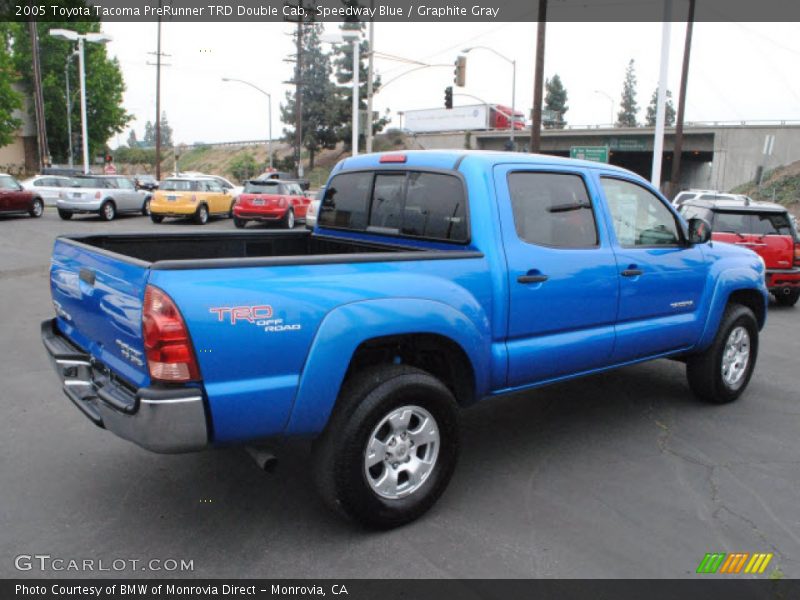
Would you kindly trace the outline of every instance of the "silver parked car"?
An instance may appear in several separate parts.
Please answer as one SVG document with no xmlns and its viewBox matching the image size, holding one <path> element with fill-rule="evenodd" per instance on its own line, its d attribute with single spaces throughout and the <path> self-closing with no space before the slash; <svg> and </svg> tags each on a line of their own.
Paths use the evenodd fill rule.
<svg viewBox="0 0 800 600">
<path fill-rule="evenodd" d="M 37 175 L 21 182 L 25 190 L 32 192 L 36 194 L 43 199 L 44 203 L 49 206 L 55 206 L 61 192 L 72 185 L 72 178 L 67 176 L 49 175 Z"/>
<path fill-rule="evenodd" d="M 119 213 L 138 213 L 149 216 L 151 193 L 143 190 L 137 190 L 133 181 L 129 178 L 117 175 L 80 175 L 72 178 L 72 186 L 61 191 L 56 204 L 59 215 L 62 219 L 67 220 L 77 213 L 95 213 L 105 220 L 109 221 L 114 219 Z"/>
</svg>

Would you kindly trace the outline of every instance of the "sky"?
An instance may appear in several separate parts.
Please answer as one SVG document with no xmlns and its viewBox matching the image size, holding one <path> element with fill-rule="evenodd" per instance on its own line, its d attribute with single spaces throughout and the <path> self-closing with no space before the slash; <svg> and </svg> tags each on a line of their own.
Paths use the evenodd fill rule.
<svg viewBox="0 0 800 600">
<path fill-rule="evenodd" d="M 162 70 L 162 106 L 174 131 L 175 143 L 217 142 L 266 139 L 268 132 L 267 97 L 242 84 L 222 81 L 223 77 L 245 80 L 272 94 L 273 137 L 277 139 L 283 131 L 278 104 L 283 103 L 294 64 L 284 61 L 293 52 L 290 24 L 279 23 L 163 23 L 162 28 L 162 51 L 169 55 Z M 686 109 L 686 121 L 800 120 L 800 82 L 797 66 L 800 55 L 800 23 L 695 23 Z M 627 62 L 634 58 L 638 85 L 639 120 L 644 120 L 646 107 L 658 82 L 662 32 L 662 23 L 553 23 L 546 26 L 545 77 L 559 74 L 568 92 L 567 123 L 576 126 L 607 124 L 617 113 Z M 392 82 L 375 96 L 375 111 L 389 111 L 393 126 L 399 126 L 397 111 L 442 107 L 445 87 L 452 84 L 454 60 L 465 46 L 487 46 L 516 62 L 516 106 L 527 114 L 532 106 L 536 32 L 536 23 L 380 23 L 375 23 L 375 51 L 445 66 L 419 70 Z M 127 88 L 124 101 L 126 110 L 135 116 L 129 125 L 141 140 L 146 121 L 155 119 L 155 67 L 148 65 L 156 46 L 156 23 L 105 23 L 102 29 L 113 37 L 107 50 L 120 61 Z M 489 102 L 510 105 L 512 94 L 512 65 L 488 51 L 477 48 L 468 54 L 466 88 L 455 88 L 455 105 L 474 104 L 476 100 L 456 95 L 462 92 Z M 671 23 L 668 87 L 677 99 L 686 23 Z M 385 82 L 409 70 L 409 65 L 377 58 L 374 66 Z M 127 142 L 128 130 L 109 141 L 114 146 Z M 326 31 L 337 31 L 336 23 L 326 23 Z"/>
</svg>

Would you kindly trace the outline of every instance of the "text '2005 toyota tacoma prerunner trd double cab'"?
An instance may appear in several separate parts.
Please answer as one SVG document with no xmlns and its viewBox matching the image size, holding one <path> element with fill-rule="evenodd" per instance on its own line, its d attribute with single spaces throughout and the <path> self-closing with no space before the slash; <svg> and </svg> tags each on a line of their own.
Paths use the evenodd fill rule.
<svg viewBox="0 0 800 600">
<path fill-rule="evenodd" d="M 412 521 L 434 504 L 449 482 L 459 450 L 459 409 L 492 397 L 651 359 L 670 357 L 685 361 L 690 388 L 698 397 L 717 404 L 733 401 L 745 390 L 754 367 L 767 304 L 763 261 L 750 250 L 710 240 L 710 229 L 703 219 L 685 220 L 641 177 L 610 165 L 518 153 L 411 151 L 346 158 L 335 167 L 326 186 L 314 231 L 232 231 L 228 233 L 77 235 L 58 237 L 52 258 L 51 287 L 56 317 L 42 324 L 42 338 L 71 401 L 95 424 L 155 452 L 184 452 L 234 444 L 248 445 L 283 435 L 312 437 L 315 481 L 326 502 L 366 526 L 386 528 Z"/>
</svg>

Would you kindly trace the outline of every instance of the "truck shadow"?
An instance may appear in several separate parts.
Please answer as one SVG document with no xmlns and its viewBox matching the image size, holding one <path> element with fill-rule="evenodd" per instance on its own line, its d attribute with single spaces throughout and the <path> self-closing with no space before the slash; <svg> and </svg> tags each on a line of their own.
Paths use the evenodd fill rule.
<svg viewBox="0 0 800 600">
<path fill-rule="evenodd" d="M 671 413 L 688 413 L 711 410 L 691 396 L 680 363 L 659 361 L 480 403 L 462 413 L 462 455 L 451 486 L 437 506 L 418 522 L 384 535 L 367 532 L 331 513 L 319 501 L 311 481 L 310 441 L 289 440 L 276 449 L 278 463 L 274 473 L 264 474 L 243 450 L 233 448 L 179 456 L 154 455 L 125 446 L 115 456 L 124 460 L 124 467 L 112 460 L 95 462 L 97 476 L 114 480 L 123 528 L 147 546 L 164 550 L 189 543 L 197 563 L 209 568 L 223 552 L 227 568 L 205 569 L 197 576 L 237 576 L 229 567 L 234 565 L 253 576 L 247 565 L 262 564 L 266 556 L 275 561 L 271 549 L 299 543 L 336 549 L 343 542 L 350 544 L 371 539 L 375 535 L 404 536 L 403 531 L 442 519 L 464 502 L 482 506 L 481 489 L 497 474 L 517 470 L 527 477 L 539 459 L 551 455 L 556 444 L 559 462 L 567 466 L 583 461 L 589 447 L 612 432 L 630 449 L 656 453 L 654 438 L 660 431 L 654 421 L 669 422 Z"/>
</svg>

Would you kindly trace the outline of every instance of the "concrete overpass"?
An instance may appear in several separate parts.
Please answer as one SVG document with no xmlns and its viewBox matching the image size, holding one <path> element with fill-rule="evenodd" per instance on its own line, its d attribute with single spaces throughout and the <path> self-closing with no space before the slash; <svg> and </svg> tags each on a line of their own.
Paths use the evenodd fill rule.
<svg viewBox="0 0 800 600">
<path fill-rule="evenodd" d="M 759 167 L 763 165 L 768 169 L 800 160 L 800 121 L 776 121 L 772 122 L 708 123 L 687 123 L 684 129 L 681 188 L 700 188 L 726 191 L 753 180 Z M 543 130 L 541 152 L 547 154 L 568 156 L 572 146 L 607 146 L 609 150 L 609 162 L 629 169 L 649 179 L 651 170 L 654 132 L 652 127 L 632 128 L 580 128 L 557 130 Z M 509 138 L 507 130 L 416 134 L 413 138 L 418 148 L 465 148 L 495 150 L 504 150 Z M 666 128 L 662 166 L 662 181 L 668 180 L 671 170 L 672 153 L 674 146 L 674 128 Z M 526 151 L 530 142 L 530 135 L 527 131 L 516 133 L 517 147 Z M 765 159 L 763 152 L 766 135 L 774 136 L 773 154 Z"/>
</svg>

